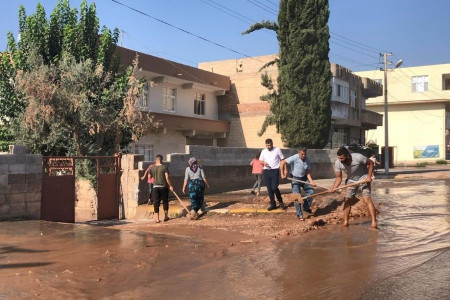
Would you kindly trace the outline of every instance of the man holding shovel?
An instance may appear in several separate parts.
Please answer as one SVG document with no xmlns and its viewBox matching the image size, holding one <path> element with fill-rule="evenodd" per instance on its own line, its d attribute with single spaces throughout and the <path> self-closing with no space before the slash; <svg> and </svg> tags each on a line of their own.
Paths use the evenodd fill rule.
<svg viewBox="0 0 450 300">
<path fill-rule="evenodd" d="M 350 202 L 355 196 L 357 189 L 361 187 L 362 197 L 368 208 L 371 216 L 371 227 L 377 230 L 377 225 L 375 208 L 371 198 L 371 184 L 374 166 L 373 161 L 358 153 L 354 153 L 350 154 L 346 148 L 342 147 L 337 152 L 338 159 L 335 164 L 335 170 L 336 178 L 333 187 L 330 191 L 332 192 L 336 191 L 342 180 L 342 170 L 347 174 L 347 183 L 351 184 L 352 183 L 360 182 L 363 184 L 349 187 L 346 189 L 346 193 L 344 201 L 344 226 L 348 226 L 348 223 L 351 206 Z"/>
<path fill-rule="evenodd" d="M 287 172 L 287 165 L 289 164 L 291 184 L 292 186 L 292 193 L 301 195 L 301 189 L 302 187 L 307 197 L 315 193 L 312 187 L 316 185 L 314 181 L 311 176 L 310 170 L 311 170 L 310 162 L 306 155 L 307 149 L 302 147 L 298 152 L 299 153 L 289 157 L 285 160 L 281 161 L 282 178 L 286 178 L 288 173 Z M 299 200 L 297 198 L 294 203 L 294 206 L 296 210 L 298 219 L 304 221 L 303 214 Z M 309 213 L 312 213 L 311 208 L 312 198 L 306 198 L 303 203 L 303 210 Z"/>
</svg>

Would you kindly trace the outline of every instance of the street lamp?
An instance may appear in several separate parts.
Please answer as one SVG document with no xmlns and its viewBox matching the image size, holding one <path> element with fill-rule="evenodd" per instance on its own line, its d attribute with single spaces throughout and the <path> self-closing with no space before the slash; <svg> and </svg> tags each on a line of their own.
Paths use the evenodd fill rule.
<svg viewBox="0 0 450 300">
<path fill-rule="evenodd" d="M 384 124 L 385 130 L 385 141 L 384 162 L 385 172 L 386 178 L 389 174 L 389 152 L 388 131 L 388 108 L 387 95 L 388 97 L 387 90 L 387 71 L 392 71 L 403 63 L 403 60 L 401 59 L 398 61 L 393 69 L 389 69 L 387 68 L 388 64 L 393 64 L 390 62 L 388 62 L 387 58 L 388 56 L 392 56 L 392 53 L 388 52 L 390 53 L 380 53 L 380 56 L 383 56 L 384 60 L 384 69 L 382 69 L 384 72 L 384 79 L 383 83 L 384 91 L 384 116 L 385 126 Z"/>
</svg>

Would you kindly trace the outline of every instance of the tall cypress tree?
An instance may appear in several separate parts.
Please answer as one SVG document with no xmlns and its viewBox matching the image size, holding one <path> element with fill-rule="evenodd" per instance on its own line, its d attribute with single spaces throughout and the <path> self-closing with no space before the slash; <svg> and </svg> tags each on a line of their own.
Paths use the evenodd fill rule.
<svg viewBox="0 0 450 300">
<path fill-rule="evenodd" d="M 329 60 L 329 30 L 328 26 L 329 10 L 328 0 L 281 0 L 278 18 L 278 24 L 266 21 L 252 25 L 245 33 L 265 28 L 273 30 L 277 33 L 280 49 L 279 59 L 268 64 L 277 63 L 279 74 L 277 79 L 278 85 L 277 91 L 273 88 L 273 84 L 266 74 L 262 74 L 262 84 L 271 90 L 270 94 L 260 97 L 264 101 L 269 101 L 271 105 L 271 114 L 267 116 L 262 128 L 259 134 L 263 134 L 268 125 L 277 125 L 283 141 L 287 147 L 297 147 L 302 146 L 312 148 L 322 148 L 327 144 L 331 122 L 331 74 Z"/>
</svg>

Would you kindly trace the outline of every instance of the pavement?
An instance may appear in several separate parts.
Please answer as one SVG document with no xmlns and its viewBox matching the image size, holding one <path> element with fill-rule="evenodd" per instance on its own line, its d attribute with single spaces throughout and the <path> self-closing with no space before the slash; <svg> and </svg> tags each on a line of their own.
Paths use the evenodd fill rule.
<svg viewBox="0 0 450 300">
<path fill-rule="evenodd" d="M 207 213 L 222 214 L 244 214 L 261 213 L 268 214 L 291 213 L 295 213 L 294 207 L 289 207 L 285 210 L 277 209 L 268 212 L 266 208 L 256 207 L 248 207 L 228 208 L 226 207 L 236 203 L 253 204 L 253 200 L 255 196 L 251 195 L 251 188 L 247 189 L 232 191 L 219 194 L 205 196 L 206 203 L 219 203 L 208 206 L 206 211 Z M 434 165 L 423 167 L 396 167 L 390 169 L 388 178 L 384 173 L 384 169 L 377 169 L 375 173 L 375 179 L 394 179 L 397 175 L 404 174 L 416 174 L 434 172 L 450 171 L 450 165 Z M 175 199 L 170 201 L 169 210 L 169 216 L 174 217 L 178 217 L 186 215 L 187 213 L 181 204 Z M 135 219 L 145 219 L 152 218 L 154 211 L 153 205 L 144 204 L 139 206 Z M 314 179 L 317 185 L 331 188 L 334 182 L 334 178 L 326 179 Z M 291 183 L 280 184 L 279 188 L 282 194 L 289 194 L 291 191 Z M 180 198 L 186 207 L 190 208 L 190 202 L 188 197 Z M 260 198 L 267 196 L 266 188 L 262 186 Z M 318 187 L 318 191 L 324 191 Z"/>
</svg>

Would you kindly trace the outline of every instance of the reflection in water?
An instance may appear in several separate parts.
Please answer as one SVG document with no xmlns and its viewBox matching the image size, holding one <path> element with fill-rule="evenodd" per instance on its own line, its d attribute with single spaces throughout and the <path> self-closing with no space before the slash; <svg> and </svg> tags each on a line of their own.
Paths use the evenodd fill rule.
<svg viewBox="0 0 450 300">
<path fill-rule="evenodd" d="M 121 298 L 218 299 L 399 299 L 450 298 L 450 274 L 449 270 L 450 252 L 450 181 L 393 182 L 375 183 L 373 198 L 375 203 L 381 203 L 379 221 L 380 231 L 368 230 L 370 220 L 363 220 L 348 228 L 334 227 L 330 229 L 311 232 L 301 237 L 257 243 L 233 251 L 210 243 L 179 237 L 106 229 L 99 227 L 52 223 L 6 222 L 0 228 L 0 269 L 0 298 L 34 298 L 30 291 L 40 290 L 57 298 L 91 298 L 114 297 Z M 23 269 L 22 264 L 28 264 L 29 269 Z M 7 249 L 19 249 L 12 252 Z M 43 262 L 49 264 L 40 267 Z"/>
</svg>

